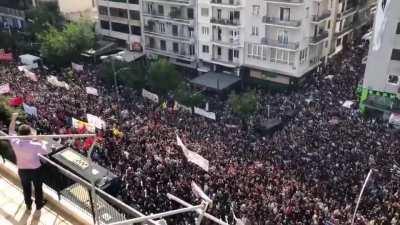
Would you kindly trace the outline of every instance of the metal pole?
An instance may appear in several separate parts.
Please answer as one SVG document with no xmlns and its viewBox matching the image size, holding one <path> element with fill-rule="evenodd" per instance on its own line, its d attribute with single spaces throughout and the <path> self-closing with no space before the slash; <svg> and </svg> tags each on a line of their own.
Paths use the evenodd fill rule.
<svg viewBox="0 0 400 225">
<path fill-rule="evenodd" d="M 15 139 L 15 138 L 20 139 L 25 139 L 44 138 L 78 138 L 93 137 L 97 135 L 95 134 L 66 134 L 64 135 L 36 135 L 18 136 L 17 135 L 15 136 L 10 135 L 4 136 L 0 136 L 0 140 L 4 140 Z"/>
<path fill-rule="evenodd" d="M 154 219 L 161 218 L 178 214 L 180 214 L 188 212 L 195 211 L 203 207 L 203 205 L 199 205 L 195 206 L 187 206 L 189 207 L 173 210 L 166 212 L 141 217 L 128 220 L 119 222 L 111 223 L 107 225 L 129 225 L 146 221 L 150 219 Z"/>
<path fill-rule="evenodd" d="M 90 179 L 91 185 L 91 196 L 92 210 L 94 220 L 94 224 L 96 224 L 96 215 L 97 199 L 96 192 L 95 181 L 94 179 Z M 97 140 L 97 138 L 95 138 L 88 152 L 88 161 L 89 165 L 90 173 L 93 173 L 93 164 L 91 156 L 95 145 Z"/>
<path fill-rule="evenodd" d="M 267 105 L 267 117 L 269 120 L 270 116 L 270 105 Z"/>
<path fill-rule="evenodd" d="M 200 213 L 198 218 L 196 222 L 196 225 L 200 225 L 203 219 L 204 215 L 206 212 L 208 208 L 209 204 L 208 202 L 204 202 L 203 204 L 202 213 Z"/>
<path fill-rule="evenodd" d="M 117 100 L 119 100 L 119 95 L 117 83 L 117 74 L 115 70 L 114 60 L 115 60 L 113 56 L 111 56 L 111 60 L 112 68 L 114 76 L 114 84 L 117 97 Z"/>
<path fill-rule="evenodd" d="M 356 215 L 361 199 L 362 196 L 366 186 L 369 180 L 372 173 L 372 169 L 371 169 L 368 174 L 366 178 L 360 193 L 358 198 L 356 206 L 352 219 L 351 225 L 355 224 L 354 223 L 354 222 Z"/>
<path fill-rule="evenodd" d="M 192 205 L 185 201 L 169 193 L 167 195 L 168 199 L 175 201 L 180 204 L 187 207 L 192 206 Z M 208 219 L 209 219 L 214 222 L 221 225 L 231 225 L 227 223 L 206 212 L 205 211 L 204 216 Z M 201 210 L 196 210 L 197 213 L 201 213 Z"/>
</svg>

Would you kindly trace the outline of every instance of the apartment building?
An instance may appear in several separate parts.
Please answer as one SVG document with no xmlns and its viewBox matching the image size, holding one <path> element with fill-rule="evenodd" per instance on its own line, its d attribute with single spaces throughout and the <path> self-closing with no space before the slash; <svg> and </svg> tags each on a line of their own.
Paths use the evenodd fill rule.
<svg viewBox="0 0 400 225">
<path fill-rule="evenodd" d="M 368 56 L 364 79 L 363 81 L 360 105 L 362 110 L 371 109 L 381 111 L 385 113 L 394 112 L 400 113 L 400 19 L 399 15 L 400 9 L 400 1 L 395 0 L 387 1 L 379 0 L 382 4 L 378 4 L 377 14 Z M 378 17 L 384 18 L 385 22 L 378 22 L 384 20 L 378 19 Z"/>
<path fill-rule="evenodd" d="M 121 47 L 124 47 L 130 50 L 142 51 L 142 45 L 143 41 L 142 36 L 142 21 L 140 1 L 138 0 L 97 0 L 98 9 L 98 22 L 96 27 L 97 33 L 116 41 Z"/>
<path fill-rule="evenodd" d="M 25 11 L 33 7 L 34 2 L 31 1 L 33 0 L 3 0 L 1 1 L 0 2 L 0 29 L 23 29 L 26 25 L 26 24 L 25 17 L 26 19 Z"/>
</svg>

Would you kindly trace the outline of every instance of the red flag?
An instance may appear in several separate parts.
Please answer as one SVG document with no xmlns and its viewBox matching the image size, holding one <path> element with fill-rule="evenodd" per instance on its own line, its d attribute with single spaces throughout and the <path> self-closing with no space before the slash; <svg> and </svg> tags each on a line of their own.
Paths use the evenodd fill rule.
<svg viewBox="0 0 400 225">
<path fill-rule="evenodd" d="M 86 139 L 83 145 L 83 150 L 88 151 L 94 142 L 94 138 L 90 137 L 92 138 L 86 138 Z"/>
<path fill-rule="evenodd" d="M 10 106 L 17 107 L 23 104 L 24 100 L 23 102 L 23 98 L 19 97 L 13 97 L 15 98 L 11 98 L 8 102 Z"/>
<path fill-rule="evenodd" d="M 0 61 L 12 61 L 13 59 L 13 54 L 11 53 L 0 53 Z"/>
</svg>

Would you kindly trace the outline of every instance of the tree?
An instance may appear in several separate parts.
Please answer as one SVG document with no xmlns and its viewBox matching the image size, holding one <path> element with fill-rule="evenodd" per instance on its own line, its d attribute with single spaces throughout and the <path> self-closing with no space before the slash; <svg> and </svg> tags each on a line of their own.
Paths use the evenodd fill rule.
<svg viewBox="0 0 400 225">
<path fill-rule="evenodd" d="M 199 92 L 195 92 L 186 84 L 182 83 L 176 91 L 175 94 L 175 98 L 178 102 L 187 106 L 192 107 L 201 105 L 205 101 L 205 97 Z"/>
<path fill-rule="evenodd" d="M 148 76 L 148 85 L 157 92 L 163 96 L 167 95 L 169 91 L 174 91 L 178 88 L 182 81 L 182 79 L 180 75 L 173 64 L 169 63 L 166 59 L 160 59 L 153 62 L 150 66 Z"/>
<path fill-rule="evenodd" d="M 5 49 L 12 49 L 15 44 L 15 42 L 11 34 L 7 32 L 0 32 L 0 48 Z"/>
<path fill-rule="evenodd" d="M 70 23 L 64 27 L 61 31 L 57 30 L 55 27 L 51 27 L 46 31 L 39 35 L 39 38 L 41 45 L 40 51 L 42 56 L 46 59 L 47 62 L 56 66 L 63 66 L 70 63 L 73 59 L 80 55 L 82 51 L 89 49 L 94 45 L 95 41 L 95 36 L 92 25 L 85 21 L 81 21 L 74 23 Z"/>
<path fill-rule="evenodd" d="M 56 4 L 48 2 L 43 2 L 37 7 L 31 9 L 27 11 L 26 15 L 27 19 L 30 23 L 27 30 L 30 35 L 32 40 L 36 39 L 36 35 L 41 33 L 47 30 L 51 27 L 61 28 L 64 21 L 64 19 L 59 10 Z"/>
<path fill-rule="evenodd" d="M 229 97 L 228 102 L 233 113 L 239 117 L 241 118 L 243 125 L 247 125 L 246 121 L 247 121 L 252 114 L 256 112 L 257 108 L 257 99 L 256 94 L 254 90 L 247 92 L 240 95 L 233 93 L 231 93 Z"/>
<path fill-rule="evenodd" d="M 145 75 L 145 69 L 142 63 L 138 62 L 128 63 L 115 60 L 114 63 L 114 68 L 117 73 L 117 81 L 118 85 L 124 85 L 131 88 L 136 89 L 140 89 L 144 87 L 146 82 Z M 114 73 L 111 62 L 107 61 L 108 62 L 103 63 L 100 74 L 100 77 L 108 88 L 115 84 L 114 83 Z"/>
</svg>

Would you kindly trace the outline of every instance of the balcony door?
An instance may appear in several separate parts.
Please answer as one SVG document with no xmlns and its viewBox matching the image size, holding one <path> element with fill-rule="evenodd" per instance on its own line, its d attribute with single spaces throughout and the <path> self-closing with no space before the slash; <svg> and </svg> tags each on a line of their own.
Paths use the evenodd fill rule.
<svg viewBox="0 0 400 225">
<path fill-rule="evenodd" d="M 278 31 L 278 42 L 281 44 L 288 44 L 288 32 L 283 30 L 284 31 Z"/>
<path fill-rule="evenodd" d="M 280 20 L 283 21 L 290 21 L 290 8 L 280 8 Z"/>
<path fill-rule="evenodd" d="M 228 61 L 231 61 L 229 62 L 233 61 L 233 50 L 231 49 L 229 49 L 228 54 Z"/>
</svg>

